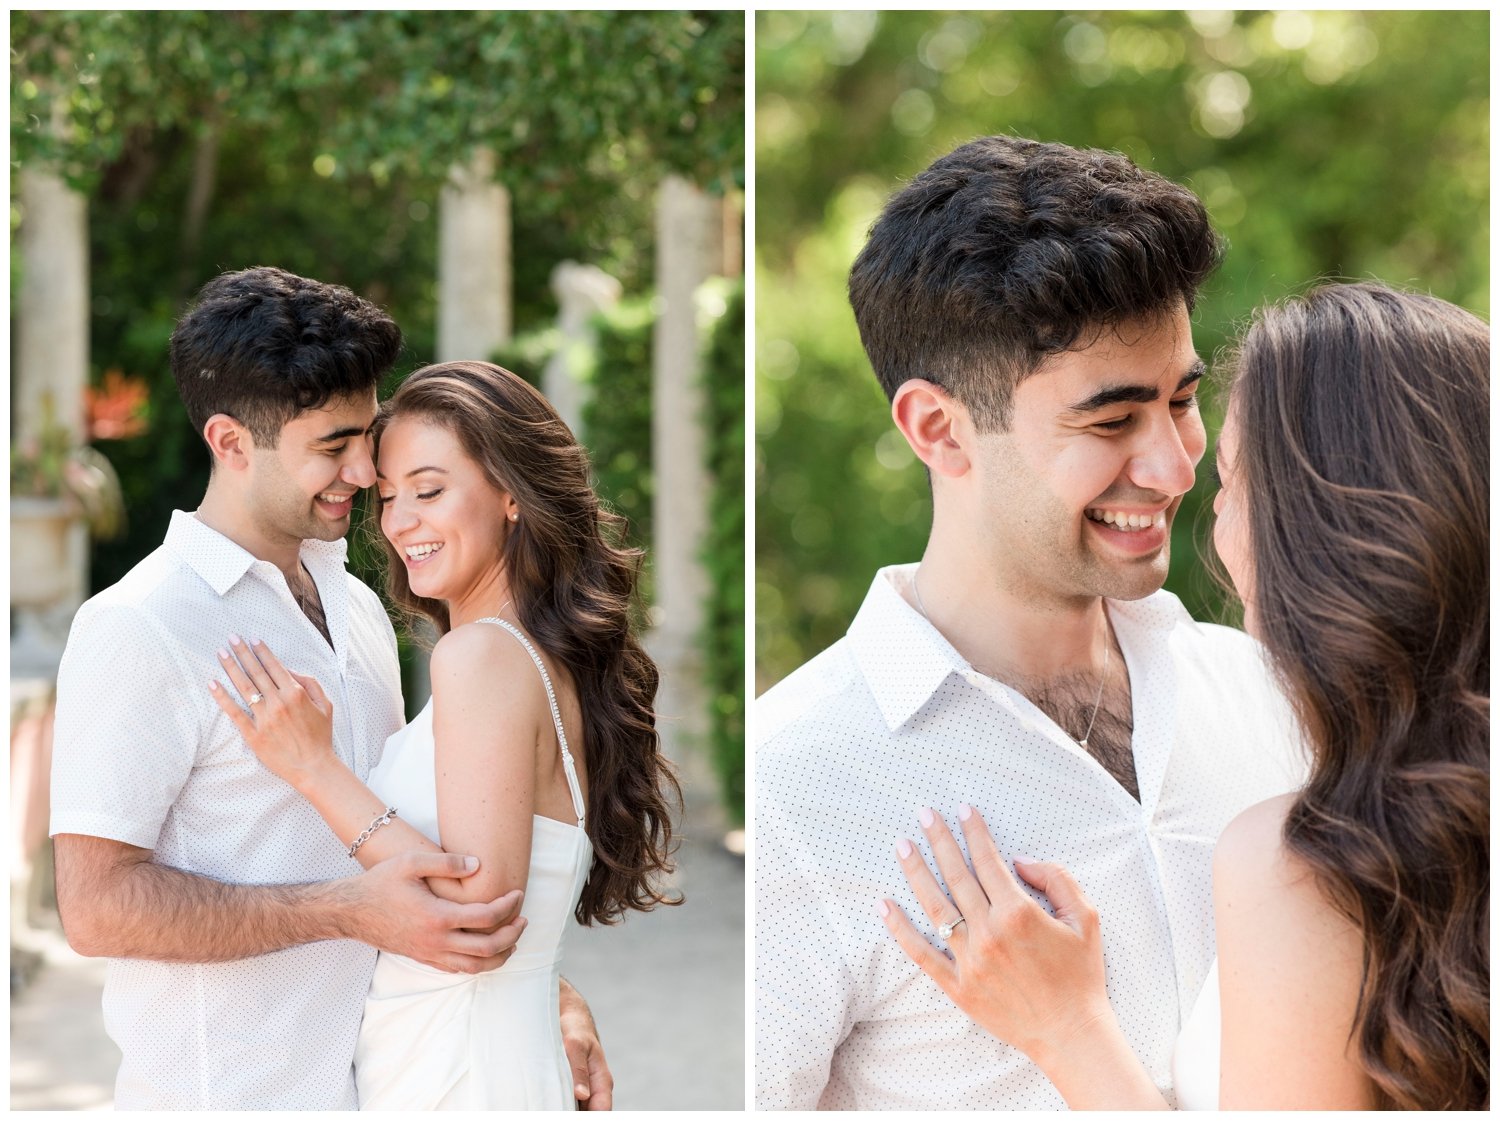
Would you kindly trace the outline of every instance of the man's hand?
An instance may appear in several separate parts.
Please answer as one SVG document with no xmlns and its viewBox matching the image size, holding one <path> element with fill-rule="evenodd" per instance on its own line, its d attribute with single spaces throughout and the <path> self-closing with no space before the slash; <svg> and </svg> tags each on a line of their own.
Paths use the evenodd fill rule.
<svg viewBox="0 0 1500 1121">
<path fill-rule="evenodd" d="M 517 889 L 489 903 L 460 904 L 437 898 L 425 883 L 426 877 L 461 879 L 478 870 L 478 859 L 457 854 L 412 851 L 386 860 L 346 882 L 351 899 L 343 935 L 386 951 L 400 954 L 447 972 L 475 974 L 500 967 L 511 954 L 527 922 L 520 914 L 523 893 Z"/>
<path fill-rule="evenodd" d="M 608 1068 L 592 1015 L 584 999 L 564 978 L 560 985 L 560 1020 L 565 1050 L 572 1070 L 575 1097 L 587 1110 L 608 1111 L 612 1109 L 613 1078 Z"/>
</svg>

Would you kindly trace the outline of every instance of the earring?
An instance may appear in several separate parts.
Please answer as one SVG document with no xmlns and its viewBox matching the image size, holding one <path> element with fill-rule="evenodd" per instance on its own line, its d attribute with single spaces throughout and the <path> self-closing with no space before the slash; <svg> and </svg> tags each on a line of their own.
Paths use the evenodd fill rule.
<svg viewBox="0 0 1500 1121">
<path fill-rule="evenodd" d="M 509 516 L 509 518 L 512 522 L 516 522 L 518 519 L 518 514 L 513 512 Z"/>
</svg>

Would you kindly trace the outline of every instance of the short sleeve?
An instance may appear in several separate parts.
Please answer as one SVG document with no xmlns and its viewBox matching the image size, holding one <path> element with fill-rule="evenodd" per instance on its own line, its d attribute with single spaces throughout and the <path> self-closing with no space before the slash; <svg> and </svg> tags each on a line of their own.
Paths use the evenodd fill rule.
<svg viewBox="0 0 1500 1121">
<path fill-rule="evenodd" d="M 207 689 L 208 670 L 191 681 L 178 660 L 174 642 L 145 612 L 132 606 L 86 604 L 76 616 L 58 673 L 51 786 L 51 834 L 72 833 L 112 839 L 145 849 L 156 849 L 163 823 L 195 764 L 202 732 L 203 700 L 192 695 L 192 688 Z"/>
<path fill-rule="evenodd" d="M 829 1080 L 832 1057 L 849 1030 L 849 1002 L 853 987 L 834 916 L 830 915 L 820 885 L 805 873 L 802 845 L 810 845 L 790 816 L 781 811 L 772 781 L 758 788 L 755 845 L 755 1108 L 762 1110 L 814 1110 Z"/>
</svg>

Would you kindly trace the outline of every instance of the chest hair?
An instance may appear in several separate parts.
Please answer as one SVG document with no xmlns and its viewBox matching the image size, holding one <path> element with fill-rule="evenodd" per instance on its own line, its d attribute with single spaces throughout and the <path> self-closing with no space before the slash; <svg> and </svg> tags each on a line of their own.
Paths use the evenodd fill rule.
<svg viewBox="0 0 1500 1121">
<path fill-rule="evenodd" d="M 288 585 L 294 599 L 307 617 L 322 635 L 331 648 L 333 644 L 316 583 L 304 567 L 300 573 L 302 580 Z"/>
<path fill-rule="evenodd" d="M 1087 731 L 1087 750 L 1132 797 L 1139 801 L 1139 791 L 1132 749 L 1133 716 L 1128 676 L 1117 656 L 1112 656 L 1109 680 L 1104 689 L 1091 731 L 1089 725 L 1094 712 L 1095 698 L 1100 696 L 1098 677 L 1070 675 L 1045 681 L 1027 681 L 1015 687 L 1071 737 L 1080 741 Z"/>
</svg>

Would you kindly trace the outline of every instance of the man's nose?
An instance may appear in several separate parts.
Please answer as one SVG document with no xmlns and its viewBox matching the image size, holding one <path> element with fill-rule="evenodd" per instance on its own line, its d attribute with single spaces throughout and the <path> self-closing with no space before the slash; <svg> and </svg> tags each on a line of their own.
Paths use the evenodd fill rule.
<svg viewBox="0 0 1500 1121">
<path fill-rule="evenodd" d="M 351 442 L 350 454 L 340 472 L 341 477 L 347 482 L 360 488 L 365 488 L 375 485 L 376 471 L 367 442 L 356 440 Z"/>
<path fill-rule="evenodd" d="M 1185 432 L 1173 418 L 1165 418 L 1163 423 L 1153 426 L 1132 462 L 1130 476 L 1135 485 L 1175 497 L 1191 489 L 1195 480 L 1195 464 L 1202 454 L 1205 440 L 1200 422 Z"/>
</svg>

